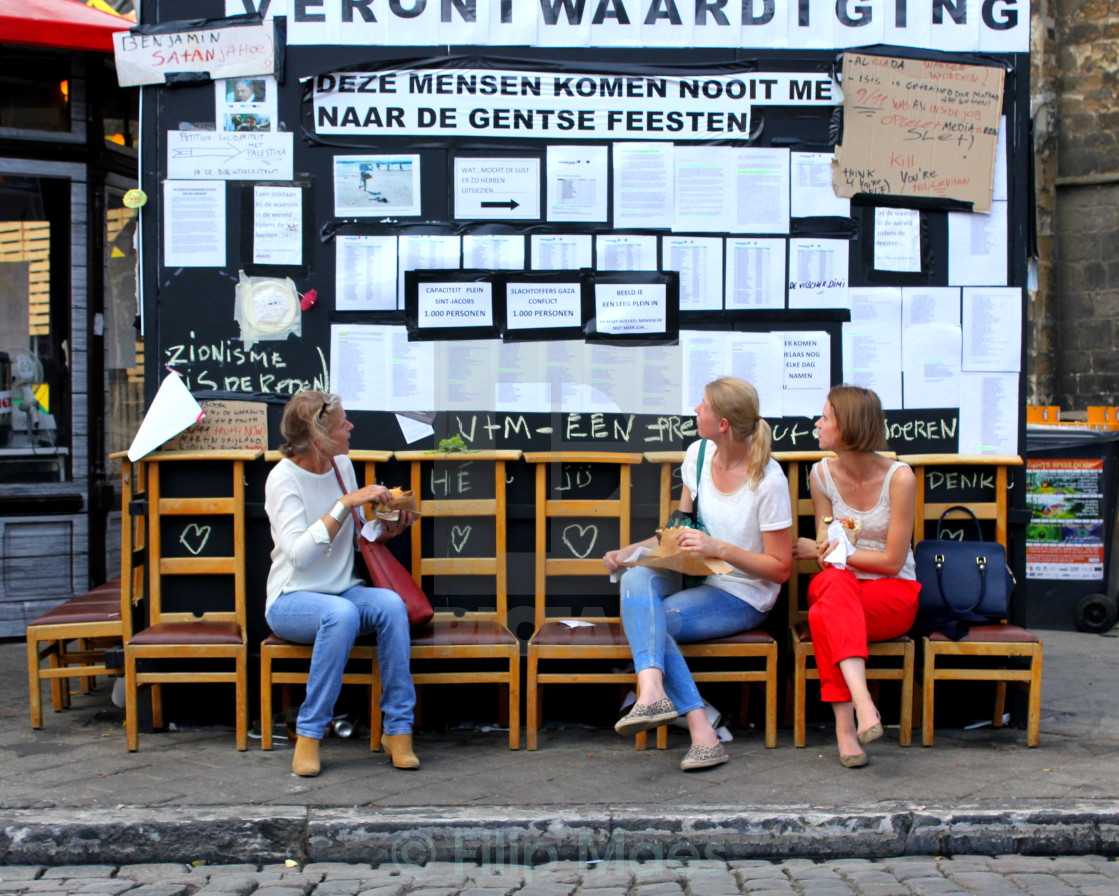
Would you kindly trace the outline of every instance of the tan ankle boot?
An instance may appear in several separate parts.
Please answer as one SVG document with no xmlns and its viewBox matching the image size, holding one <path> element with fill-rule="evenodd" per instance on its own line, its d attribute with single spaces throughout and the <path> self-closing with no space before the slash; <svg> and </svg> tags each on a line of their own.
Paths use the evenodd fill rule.
<svg viewBox="0 0 1119 896">
<path fill-rule="evenodd" d="M 415 769 L 420 767 L 420 761 L 413 752 L 412 733 L 382 736 L 382 747 L 391 760 L 394 767 L 404 769 Z"/>
<path fill-rule="evenodd" d="M 297 775 L 305 777 L 319 776 L 320 768 L 319 747 L 320 743 L 318 739 L 297 735 L 292 767 L 292 771 Z"/>
</svg>

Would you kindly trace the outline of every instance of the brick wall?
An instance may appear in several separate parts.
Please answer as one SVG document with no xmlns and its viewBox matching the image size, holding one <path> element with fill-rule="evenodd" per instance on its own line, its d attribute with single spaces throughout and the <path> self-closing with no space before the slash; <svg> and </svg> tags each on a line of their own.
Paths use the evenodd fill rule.
<svg viewBox="0 0 1119 896">
<path fill-rule="evenodd" d="M 1035 26 L 1052 13 L 1055 67 L 1051 72 L 1044 69 L 1044 55 L 1038 65 L 1042 78 L 1035 88 L 1035 98 L 1040 98 L 1039 87 L 1053 92 L 1056 123 L 1050 127 L 1055 138 L 1039 147 L 1039 180 L 1052 173 L 1055 195 L 1047 252 L 1054 271 L 1047 286 L 1052 292 L 1038 303 L 1039 322 L 1052 320 L 1052 339 L 1040 339 L 1029 348 L 1037 371 L 1038 403 L 1054 403 L 1070 410 L 1119 402 L 1119 354 L 1115 340 L 1119 323 L 1119 7 L 1099 0 L 1068 0 L 1042 7 L 1035 15 Z M 1052 361 L 1052 386 L 1049 395 L 1041 388 L 1047 363 L 1044 354 Z"/>
</svg>

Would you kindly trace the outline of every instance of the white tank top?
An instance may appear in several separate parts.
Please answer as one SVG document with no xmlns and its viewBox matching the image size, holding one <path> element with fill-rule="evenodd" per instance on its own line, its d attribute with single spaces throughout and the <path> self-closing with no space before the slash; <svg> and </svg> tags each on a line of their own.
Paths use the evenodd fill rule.
<svg viewBox="0 0 1119 896">
<path fill-rule="evenodd" d="M 885 551 L 891 508 L 889 494 L 889 484 L 896 470 L 907 465 L 895 460 L 886 472 L 878 502 L 869 510 L 865 511 L 852 508 L 844 502 L 831 476 L 828 460 L 824 459 L 812 467 L 816 483 L 831 502 L 834 516 L 859 519 L 863 522 L 856 547 L 874 551 Z M 902 579 L 915 579 L 913 553 L 909 548 L 904 566 L 895 577 Z M 859 579 L 874 579 L 886 577 L 880 574 L 849 567 Z"/>
</svg>

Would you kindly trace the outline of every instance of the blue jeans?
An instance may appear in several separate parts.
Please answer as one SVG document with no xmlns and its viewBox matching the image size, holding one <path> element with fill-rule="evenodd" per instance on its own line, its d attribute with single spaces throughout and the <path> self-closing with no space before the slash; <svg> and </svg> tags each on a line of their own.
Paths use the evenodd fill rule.
<svg viewBox="0 0 1119 896">
<path fill-rule="evenodd" d="M 681 716 L 704 705 L 685 660 L 676 645 L 726 636 L 758 627 L 768 615 L 735 596 L 708 584 L 679 592 L 679 575 L 645 567 L 630 567 L 621 578 L 621 607 L 624 629 L 632 651 L 635 669 L 639 672 L 650 667 L 663 671 L 665 691 Z"/>
<path fill-rule="evenodd" d="M 415 690 L 410 673 L 410 636 L 405 606 L 396 592 L 357 585 L 338 595 L 309 592 L 292 592 L 280 595 L 266 613 L 268 624 L 276 635 L 289 641 L 314 644 L 305 698 L 297 717 L 296 732 L 302 736 L 320 740 L 333 716 L 334 706 L 341 688 L 343 672 L 351 649 L 358 635 L 376 633 L 378 660 L 382 684 L 381 704 L 384 734 L 406 734 L 412 731 Z"/>
</svg>

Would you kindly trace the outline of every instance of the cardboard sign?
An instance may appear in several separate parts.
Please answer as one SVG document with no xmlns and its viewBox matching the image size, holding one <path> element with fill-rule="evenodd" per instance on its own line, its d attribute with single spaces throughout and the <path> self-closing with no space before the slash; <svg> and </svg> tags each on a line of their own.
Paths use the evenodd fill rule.
<svg viewBox="0 0 1119 896">
<path fill-rule="evenodd" d="M 844 130 L 842 145 L 837 147 L 833 167 L 833 185 L 837 195 L 875 194 L 912 197 L 924 200 L 949 199 L 970 203 L 972 212 L 990 212 L 1004 77 L 1003 68 L 847 53 L 843 62 Z"/>
<path fill-rule="evenodd" d="M 261 402 L 230 400 L 208 400 L 200 403 L 205 417 L 165 444 L 163 448 L 167 450 L 212 450 L 267 449 L 267 432 L 266 405 Z"/>
<path fill-rule="evenodd" d="M 150 84 L 165 84 L 168 76 L 180 76 L 186 73 L 205 73 L 212 79 L 270 75 L 275 74 L 276 54 L 273 23 L 238 24 L 233 26 L 202 28 L 188 26 L 194 23 L 183 22 L 183 30 L 152 33 L 138 29 L 113 33 L 115 60 L 119 84 L 123 87 Z"/>
</svg>

